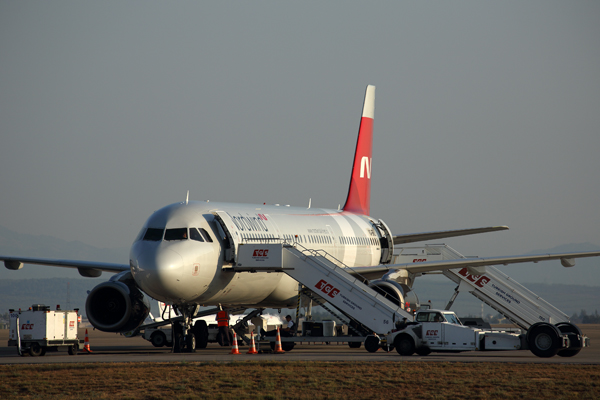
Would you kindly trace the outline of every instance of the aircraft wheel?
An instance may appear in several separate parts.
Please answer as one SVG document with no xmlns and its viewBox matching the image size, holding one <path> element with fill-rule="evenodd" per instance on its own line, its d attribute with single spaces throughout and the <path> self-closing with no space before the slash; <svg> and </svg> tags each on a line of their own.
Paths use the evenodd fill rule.
<svg viewBox="0 0 600 400">
<path fill-rule="evenodd" d="M 401 355 L 408 356 L 412 355 L 415 351 L 415 344 L 413 338 L 406 334 L 402 334 L 397 336 L 394 340 L 394 346 L 396 347 L 396 351 Z"/>
<path fill-rule="evenodd" d="M 558 329 L 552 325 L 548 324 L 541 324 L 539 325 L 534 325 L 527 334 L 529 347 L 533 354 L 539 357 L 547 358 L 555 356 L 559 349 L 560 338 Z"/>
<path fill-rule="evenodd" d="M 189 353 L 194 353 L 196 349 L 196 339 L 195 334 L 190 331 L 189 331 L 185 341 L 186 343 L 186 352 Z"/>
<path fill-rule="evenodd" d="M 173 342 L 173 352 L 176 353 L 182 353 L 185 347 L 185 339 L 182 333 L 175 333 L 174 339 Z"/>
<path fill-rule="evenodd" d="M 208 343 L 208 336 L 209 336 L 207 324 L 205 320 L 198 320 L 194 325 L 193 330 L 196 337 L 196 348 L 203 349 L 207 347 Z"/>
<path fill-rule="evenodd" d="M 167 339 L 165 333 L 164 333 L 160 331 L 156 331 L 152 333 L 150 340 L 151 342 L 154 347 L 162 347 L 166 345 L 167 343 Z"/>
<path fill-rule="evenodd" d="M 44 348 L 37 343 L 32 343 L 30 348 L 29 349 L 29 354 L 34 357 L 41 356 L 41 355 L 46 352 L 42 350 Z"/>
<path fill-rule="evenodd" d="M 570 347 L 567 349 L 559 350 L 557 355 L 563 357 L 571 357 L 576 355 L 580 352 L 582 348 L 582 344 L 581 342 L 583 335 L 580 329 L 575 325 L 567 322 L 564 322 L 554 325 L 559 329 L 562 334 L 568 334 L 570 341 Z"/>
<path fill-rule="evenodd" d="M 371 335 L 365 339 L 364 345 L 366 350 L 371 353 L 374 353 L 378 351 L 380 347 L 380 340 L 377 336 Z"/>
<path fill-rule="evenodd" d="M 348 342 L 349 347 L 352 348 L 360 348 L 362 344 L 361 342 Z"/>
</svg>

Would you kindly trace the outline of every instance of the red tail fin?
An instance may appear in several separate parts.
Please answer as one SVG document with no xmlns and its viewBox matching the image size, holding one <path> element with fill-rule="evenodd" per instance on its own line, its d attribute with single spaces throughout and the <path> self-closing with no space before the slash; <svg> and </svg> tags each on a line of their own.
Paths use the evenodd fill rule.
<svg viewBox="0 0 600 400">
<path fill-rule="evenodd" d="M 371 166 L 372 164 L 372 142 L 374 115 L 375 86 L 369 85 L 366 90 L 360 126 L 358 136 L 350 184 L 347 198 L 343 210 L 346 211 L 365 215 L 369 215 L 370 211 Z"/>
</svg>

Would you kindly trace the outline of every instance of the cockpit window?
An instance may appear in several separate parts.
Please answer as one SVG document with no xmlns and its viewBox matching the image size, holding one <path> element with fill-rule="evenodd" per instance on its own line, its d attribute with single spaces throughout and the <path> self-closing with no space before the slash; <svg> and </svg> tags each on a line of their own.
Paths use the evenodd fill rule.
<svg viewBox="0 0 600 400">
<path fill-rule="evenodd" d="M 164 229 L 154 228 L 148 228 L 143 238 L 144 241 L 161 241 L 163 236 Z"/>
<path fill-rule="evenodd" d="M 165 235 L 164 240 L 166 241 L 179 240 L 187 240 L 188 236 L 187 228 L 176 228 L 174 229 L 167 229 Z"/>
<path fill-rule="evenodd" d="M 213 242 L 213 240 L 209 234 L 205 229 L 201 228 L 199 228 L 200 232 L 201 232 L 203 237 L 205 238 L 207 242 Z"/>
<path fill-rule="evenodd" d="M 200 242 L 204 242 L 205 241 L 201 234 L 200 233 L 197 228 L 191 228 L 189 229 L 190 235 L 190 239 L 195 240 Z"/>
</svg>

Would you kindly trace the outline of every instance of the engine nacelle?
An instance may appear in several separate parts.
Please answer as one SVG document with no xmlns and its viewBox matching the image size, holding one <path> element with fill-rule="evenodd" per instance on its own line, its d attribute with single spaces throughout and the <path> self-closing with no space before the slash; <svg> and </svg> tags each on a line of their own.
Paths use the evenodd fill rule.
<svg viewBox="0 0 600 400">
<path fill-rule="evenodd" d="M 403 285 L 395 281 L 391 280 L 380 279 L 378 280 L 370 281 L 368 286 L 380 294 L 385 295 L 387 299 L 391 301 L 395 304 L 404 308 L 405 298 L 405 294 L 410 290 Z"/>
<path fill-rule="evenodd" d="M 104 282 L 96 286 L 89 294 L 86 301 L 86 311 L 87 317 L 92 325 L 97 329 L 107 332 L 124 332 L 133 331 L 142 324 L 149 314 L 150 310 L 150 306 L 147 300 L 135 284 L 130 272 L 126 272 L 112 277 L 110 281 Z"/>
</svg>

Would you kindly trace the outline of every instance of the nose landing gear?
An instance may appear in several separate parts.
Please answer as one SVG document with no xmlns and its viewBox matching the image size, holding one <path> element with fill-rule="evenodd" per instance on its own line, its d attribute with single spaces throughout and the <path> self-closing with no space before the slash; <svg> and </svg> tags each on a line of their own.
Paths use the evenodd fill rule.
<svg viewBox="0 0 600 400">
<path fill-rule="evenodd" d="M 198 325 L 198 329 L 192 328 L 193 321 L 193 317 L 198 310 L 199 306 L 197 305 L 181 305 L 176 308 L 184 317 L 183 321 L 176 321 L 172 323 L 173 341 L 173 353 L 191 353 L 195 352 L 197 344 L 197 335 L 200 336 L 208 336 L 206 324 Z M 203 326 L 206 331 L 205 335 L 201 331 Z"/>
</svg>

